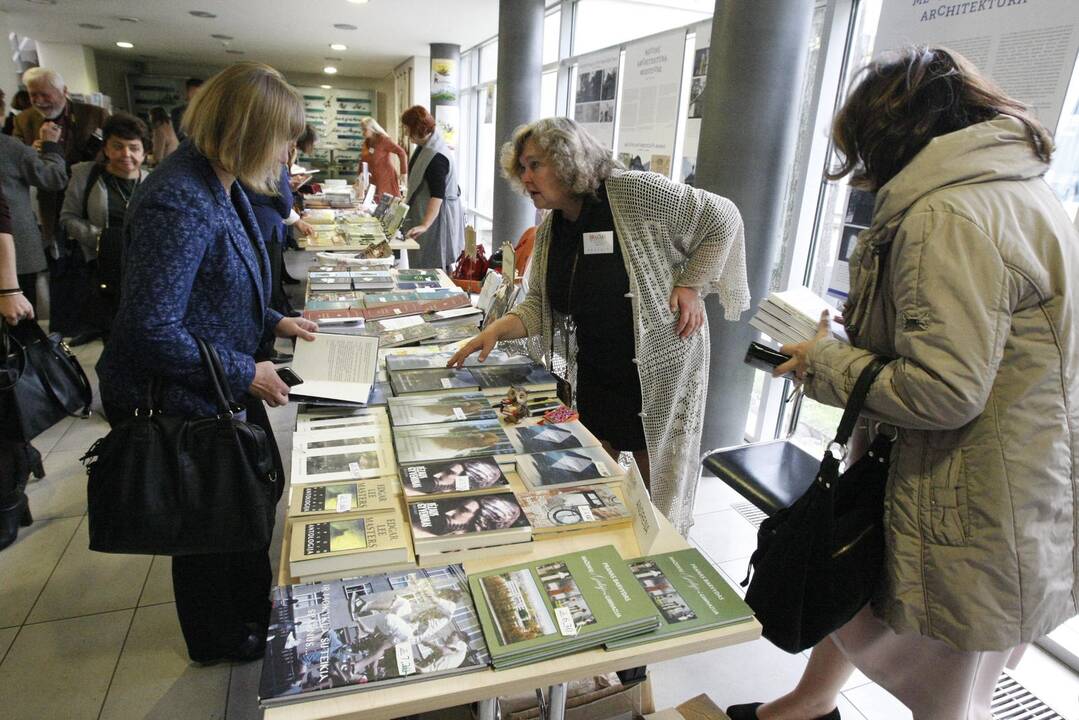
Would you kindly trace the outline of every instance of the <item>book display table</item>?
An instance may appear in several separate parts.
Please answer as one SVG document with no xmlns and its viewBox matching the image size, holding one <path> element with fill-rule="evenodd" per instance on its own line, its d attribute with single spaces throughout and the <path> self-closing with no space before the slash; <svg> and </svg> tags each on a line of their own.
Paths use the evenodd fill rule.
<svg viewBox="0 0 1079 720">
<path fill-rule="evenodd" d="M 383 720 L 475 702 L 480 703 L 480 720 L 495 720 L 497 697 L 548 687 L 548 719 L 559 720 L 563 717 L 566 696 L 564 683 L 574 679 L 637 667 L 753 640 L 760 636 L 761 626 L 753 619 L 720 628 L 621 650 L 593 650 L 514 668 L 501 670 L 489 669 L 479 672 L 327 697 L 266 709 L 264 720 L 313 720 L 327 718 Z M 652 512 L 656 526 L 652 533 L 644 533 L 630 525 L 580 532 L 559 533 L 551 537 L 538 537 L 519 553 L 472 561 L 463 560 L 464 569 L 470 574 L 511 564 L 609 544 L 615 546 L 624 558 L 683 549 L 689 545 L 658 512 Z M 295 582 L 288 574 L 289 534 L 286 528 L 282 559 L 277 578 L 279 585 Z M 649 547 L 640 547 L 638 535 L 648 537 Z"/>
</svg>

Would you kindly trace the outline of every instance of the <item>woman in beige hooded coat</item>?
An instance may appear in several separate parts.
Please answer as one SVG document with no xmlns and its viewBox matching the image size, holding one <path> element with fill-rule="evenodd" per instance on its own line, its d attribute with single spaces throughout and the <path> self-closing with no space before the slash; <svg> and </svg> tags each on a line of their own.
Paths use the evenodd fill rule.
<svg viewBox="0 0 1079 720">
<path fill-rule="evenodd" d="M 833 177 L 856 171 L 859 184 L 877 192 L 873 221 L 851 258 L 851 295 L 843 314 L 851 345 L 827 337 L 784 348 L 795 357 L 776 372 L 795 371 L 810 398 L 842 407 L 860 371 L 874 355 L 893 359 L 874 384 L 867 400 L 868 416 L 896 432 L 884 509 L 886 548 L 882 582 L 874 602 L 815 648 L 798 688 L 773 703 L 730 707 L 731 720 L 837 718 L 836 695 L 856 666 L 907 705 L 916 719 L 987 718 L 995 682 L 1016 647 L 1038 639 L 1077 613 L 1079 563 L 1076 544 L 1077 460 L 1079 455 L 1079 340 L 1075 334 L 1079 304 L 1079 235 L 1044 179 L 1052 150 L 1051 137 L 1021 104 L 1005 96 L 961 57 L 943 49 L 912 48 L 872 63 L 834 122 L 833 138 L 844 161 Z"/>
</svg>

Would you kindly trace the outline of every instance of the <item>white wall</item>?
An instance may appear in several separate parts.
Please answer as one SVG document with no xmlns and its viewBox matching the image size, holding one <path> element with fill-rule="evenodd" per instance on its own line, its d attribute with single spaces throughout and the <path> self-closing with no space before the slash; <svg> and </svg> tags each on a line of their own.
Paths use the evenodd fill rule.
<svg viewBox="0 0 1079 720">
<path fill-rule="evenodd" d="M 85 46 L 74 44 L 45 42 L 37 41 L 39 65 L 57 72 L 63 77 L 69 92 L 86 94 L 100 92 L 99 88 L 95 58 L 92 49 Z"/>
</svg>

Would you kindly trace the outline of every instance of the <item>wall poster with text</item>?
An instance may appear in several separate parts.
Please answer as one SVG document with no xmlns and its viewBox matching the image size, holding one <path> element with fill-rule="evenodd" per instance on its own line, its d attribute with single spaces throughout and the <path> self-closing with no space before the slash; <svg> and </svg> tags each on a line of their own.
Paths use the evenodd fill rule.
<svg viewBox="0 0 1079 720">
<path fill-rule="evenodd" d="M 598 140 L 609 148 L 613 148 L 620 51 L 616 49 L 583 57 L 578 63 L 573 115 L 575 120 Z"/>
<path fill-rule="evenodd" d="M 695 28 L 695 46 L 691 74 L 689 100 L 681 167 L 679 180 L 694 186 L 701 123 L 704 110 L 704 99 L 703 95 L 708 68 L 710 53 L 711 21 L 704 21 Z"/>
<path fill-rule="evenodd" d="M 629 169 L 654 171 L 670 176 L 678 121 L 679 103 L 686 39 L 685 29 L 679 29 L 627 45 L 620 109 L 621 120 L 617 151 L 619 160 Z"/>
</svg>

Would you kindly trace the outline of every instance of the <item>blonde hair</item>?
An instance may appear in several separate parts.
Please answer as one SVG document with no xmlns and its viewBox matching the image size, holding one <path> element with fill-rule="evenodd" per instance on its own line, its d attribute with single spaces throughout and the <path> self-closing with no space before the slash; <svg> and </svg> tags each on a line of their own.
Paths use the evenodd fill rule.
<svg viewBox="0 0 1079 720">
<path fill-rule="evenodd" d="M 622 167 L 620 163 L 612 158 L 610 150 L 604 146 L 575 121 L 565 117 L 551 117 L 520 126 L 515 130 L 511 139 L 502 146 L 500 154 L 500 164 L 503 176 L 520 192 L 526 192 L 519 178 L 521 170 L 519 160 L 527 141 L 533 141 L 553 168 L 558 179 L 573 195 L 582 196 L 595 193 L 602 182 L 608 178 L 614 170 Z"/>
<path fill-rule="evenodd" d="M 368 129 L 379 135 L 390 137 L 388 132 L 372 117 L 367 116 L 360 119 L 361 126 L 366 131 Z"/>
<path fill-rule="evenodd" d="M 45 83 L 49 84 L 55 89 L 62 92 L 66 90 L 66 85 L 61 75 L 57 72 L 47 68 L 35 67 L 29 69 L 24 72 L 21 79 L 23 84 L 28 87 L 32 84 Z"/>
<path fill-rule="evenodd" d="M 303 99 L 276 69 L 260 63 L 243 62 L 233 65 L 209 79 L 197 92 L 184 114 L 181 125 L 199 152 L 241 181 L 247 188 L 261 194 L 276 195 L 279 191 L 280 164 L 279 155 L 282 147 L 299 137 L 305 127 Z"/>
</svg>

